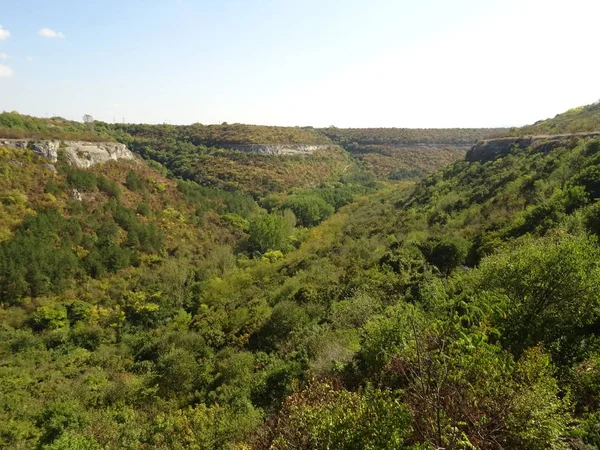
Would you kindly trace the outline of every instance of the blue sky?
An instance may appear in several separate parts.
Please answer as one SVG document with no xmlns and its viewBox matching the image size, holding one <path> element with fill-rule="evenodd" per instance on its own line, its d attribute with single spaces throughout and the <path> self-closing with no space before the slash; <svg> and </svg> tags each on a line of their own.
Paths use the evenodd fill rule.
<svg viewBox="0 0 600 450">
<path fill-rule="evenodd" d="M 79 121 L 85 112 L 105 121 L 192 123 L 240 122 L 276 125 L 438 127 L 501 126 L 527 124 L 600 98 L 597 26 L 600 7 L 598 0 L 412 0 L 300 0 L 104 0 L 100 2 L 53 0 L 0 0 L 0 109 L 41 116 L 58 115 Z"/>
</svg>

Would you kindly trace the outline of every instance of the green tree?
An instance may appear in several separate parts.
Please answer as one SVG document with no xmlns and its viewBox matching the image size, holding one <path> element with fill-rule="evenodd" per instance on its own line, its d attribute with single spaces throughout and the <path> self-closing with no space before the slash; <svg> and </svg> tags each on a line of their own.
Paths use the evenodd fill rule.
<svg viewBox="0 0 600 450">
<path fill-rule="evenodd" d="M 248 227 L 249 239 L 249 243 L 251 251 L 256 251 L 264 253 L 270 250 L 279 250 L 284 251 L 287 249 L 291 232 L 291 226 L 288 220 L 282 216 L 274 214 L 266 214 L 254 217 L 250 222 Z"/>
<path fill-rule="evenodd" d="M 296 217 L 298 225 L 308 227 L 316 225 L 328 217 L 332 215 L 334 211 L 334 207 L 326 203 L 322 197 L 315 195 L 294 194 L 288 197 L 281 207 L 283 209 L 290 209 Z"/>
<path fill-rule="evenodd" d="M 437 267 L 441 272 L 447 276 L 457 267 L 465 263 L 470 244 L 468 241 L 457 238 L 438 238 L 430 237 L 420 245 L 421 251 L 429 263 Z"/>
<path fill-rule="evenodd" d="M 505 346 L 517 355 L 529 347 L 543 342 L 559 360 L 557 362 L 564 363 L 563 358 L 572 358 L 574 353 L 587 340 L 583 332 L 586 327 L 596 322 L 600 312 L 600 251 L 595 241 L 587 236 L 556 235 L 539 240 L 525 239 L 508 250 L 484 259 L 479 273 L 480 281 L 477 289 L 484 292 L 497 303 L 496 323 L 502 332 L 502 339 Z"/>
<path fill-rule="evenodd" d="M 314 382 L 306 389 L 293 395 L 286 400 L 280 413 L 256 444 L 255 448 L 284 450 L 299 449 L 347 449 L 386 450 L 416 448 L 405 443 L 411 433 L 410 415 L 407 410 L 390 391 L 368 388 L 362 392 L 351 392 L 341 389 L 337 389 L 325 382 L 320 383 Z"/>
</svg>

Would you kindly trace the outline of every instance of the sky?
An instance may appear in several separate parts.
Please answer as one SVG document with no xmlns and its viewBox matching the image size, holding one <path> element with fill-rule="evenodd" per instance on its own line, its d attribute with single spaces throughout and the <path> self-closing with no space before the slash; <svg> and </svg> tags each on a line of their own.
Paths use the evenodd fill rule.
<svg viewBox="0 0 600 450">
<path fill-rule="evenodd" d="M 100 120 L 136 123 L 251 123 L 268 125 L 362 127 L 484 127 L 524 125 L 600 99 L 597 19 L 600 15 L 600 0 L 102 0 L 0 0 L 0 109 L 44 117 L 59 116 L 78 121 L 87 113 Z"/>
</svg>

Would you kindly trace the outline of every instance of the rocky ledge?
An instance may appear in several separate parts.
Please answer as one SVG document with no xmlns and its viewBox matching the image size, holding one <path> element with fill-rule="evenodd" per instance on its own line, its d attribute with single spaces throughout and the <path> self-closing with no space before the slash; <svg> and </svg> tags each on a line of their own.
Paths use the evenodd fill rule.
<svg viewBox="0 0 600 450">
<path fill-rule="evenodd" d="M 330 147 L 327 145 L 301 144 L 223 144 L 219 146 L 229 149 L 251 153 L 255 153 L 267 155 L 308 155 L 318 151 L 323 151 Z"/>
<path fill-rule="evenodd" d="M 134 155 L 124 144 L 109 142 L 57 141 L 59 140 L 51 140 L 37 141 L 25 139 L 0 139 L 0 146 L 29 149 L 52 162 L 57 162 L 60 156 L 64 156 L 65 160 L 72 165 L 81 168 L 88 168 L 94 165 L 113 160 L 126 159 L 130 160 L 134 159 Z"/>
<path fill-rule="evenodd" d="M 490 161 L 508 154 L 515 148 L 520 149 L 530 148 L 535 151 L 543 152 L 547 152 L 555 148 L 565 146 L 574 140 L 600 137 L 600 132 L 590 132 L 588 133 L 582 133 L 558 135 L 531 136 L 502 138 L 485 140 L 480 142 L 471 148 L 466 154 L 465 159 L 470 162 L 483 162 Z"/>
</svg>

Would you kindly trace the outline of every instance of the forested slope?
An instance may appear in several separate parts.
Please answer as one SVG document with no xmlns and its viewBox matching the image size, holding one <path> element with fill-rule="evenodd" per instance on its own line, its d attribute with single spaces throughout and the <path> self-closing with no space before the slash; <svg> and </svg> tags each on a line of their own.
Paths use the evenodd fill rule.
<svg viewBox="0 0 600 450">
<path fill-rule="evenodd" d="M 228 371 L 238 385 L 246 383 L 235 367 L 244 368 L 249 358 L 235 354 L 271 310 L 260 297 L 231 311 L 199 303 L 205 285 L 217 283 L 226 274 L 247 266 L 268 265 L 307 240 L 308 230 L 357 196 L 375 188 L 346 181 L 266 197 L 260 207 L 253 198 L 242 193 L 205 187 L 191 181 L 170 181 L 140 161 L 117 161 L 83 171 L 60 161 L 54 166 L 29 150 L 0 148 L 0 435 L 0 448 L 188 448 L 198 442 L 205 448 L 218 448 L 252 433 L 273 401 L 265 398 L 258 407 L 235 391 L 221 390 L 223 371 Z M 265 356 L 259 387 L 263 390 L 266 374 L 286 366 L 279 358 Z M 196 422 L 189 434 L 174 433 L 176 428 L 190 428 L 189 420 Z M 201 433 L 195 426 L 207 427 Z"/>
</svg>

